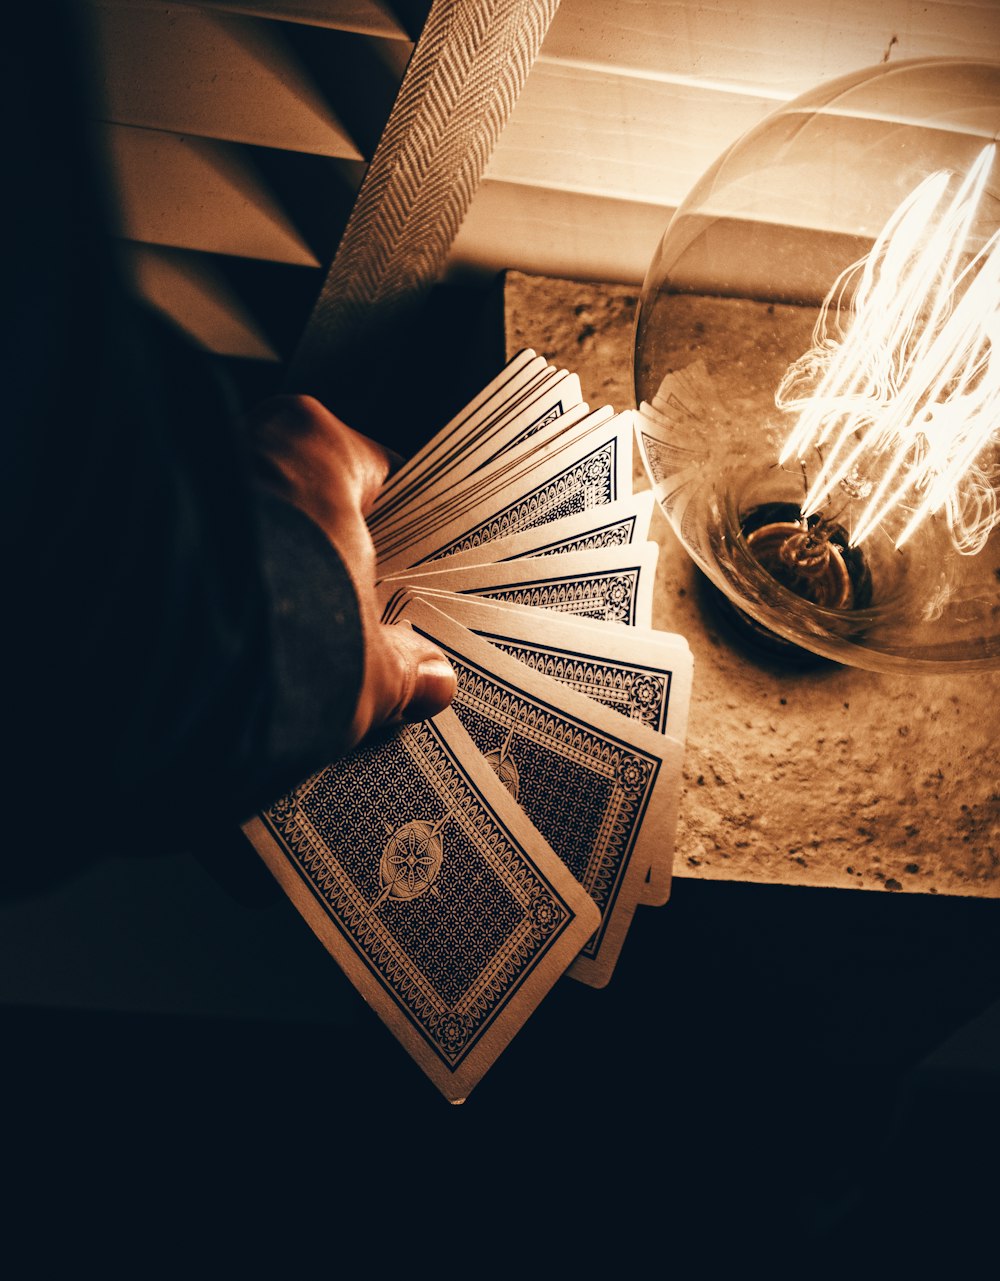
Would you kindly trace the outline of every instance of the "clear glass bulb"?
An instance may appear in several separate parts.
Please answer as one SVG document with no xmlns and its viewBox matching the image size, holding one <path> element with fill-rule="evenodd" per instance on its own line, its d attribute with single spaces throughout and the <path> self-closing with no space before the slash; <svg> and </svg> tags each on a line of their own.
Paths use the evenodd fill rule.
<svg viewBox="0 0 1000 1281">
<path fill-rule="evenodd" d="M 1000 64 L 951 59 L 927 59 L 874 67 L 831 82 L 783 106 L 727 150 L 704 176 L 671 219 L 647 273 L 638 314 L 634 365 L 638 436 L 654 493 L 688 553 L 752 626 L 830 659 L 878 670 L 1000 666 L 1000 167 L 995 141 L 1000 131 Z"/>
</svg>

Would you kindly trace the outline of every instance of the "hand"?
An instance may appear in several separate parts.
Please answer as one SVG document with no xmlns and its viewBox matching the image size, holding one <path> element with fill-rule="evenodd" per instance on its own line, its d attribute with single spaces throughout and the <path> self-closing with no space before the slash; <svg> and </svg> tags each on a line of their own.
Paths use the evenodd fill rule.
<svg viewBox="0 0 1000 1281">
<path fill-rule="evenodd" d="M 374 588 L 376 556 L 365 518 L 398 458 L 383 447 L 345 425 L 316 400 L 306 396 L 279 396 L 262 403 L 251 415 L 250 425 L 266 483 L 278 494 L 307 514 L 325 533 L 338 552 L 354 584 L 364 631 L 364 675 L 346 749 L 352 748 L 373 729 L 432 716 L 450 703 L 457 687 L 454 672 L 441 650 L 404 625 L 381 624 Z"/>
</svg>

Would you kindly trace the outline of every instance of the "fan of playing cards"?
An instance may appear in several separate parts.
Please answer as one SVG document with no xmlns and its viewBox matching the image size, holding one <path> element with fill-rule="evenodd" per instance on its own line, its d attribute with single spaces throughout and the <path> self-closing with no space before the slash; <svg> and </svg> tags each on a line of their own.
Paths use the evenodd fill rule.
<svg viewBox="0 0 1000 1281">
<path fill-rule="evenodd" d="M 449 655 L 459 687 L 450 709 L 360 748 L 306 780 L 244 829 L 299 910 L 368 1002 L 449 1100 L 463 1100 L 561 975 L 602 987 L 612 974 L 637 904 L 662 905 L 668 898 L 691 673 L 691 654 L 683 638 L 651 629 L 651 599 L 658 547 L 647 539 L 653 495 L 632 490 L 633 416 L 583 404 L 578 378 L 526 350 L 387 482 L 368 521 L 376 548 L 383 619 L 416 627 Z"/>
</svg>

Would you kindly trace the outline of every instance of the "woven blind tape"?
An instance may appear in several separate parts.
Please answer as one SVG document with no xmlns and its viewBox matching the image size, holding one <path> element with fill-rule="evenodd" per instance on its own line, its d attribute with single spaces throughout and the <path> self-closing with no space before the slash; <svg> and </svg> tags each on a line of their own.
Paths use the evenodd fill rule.
<svg viewBox="0 0 1000 1281">
<path fill-rule="evenodd" d="M 313 383 L 362 332 L 374 340 L 381 326 L 392 321 L 441 274 L 449 251 L 501 131 L 508 118 L 558 5 L 558 0 L 435 0 L 406 72 L 395 105 L 379 143 L 332 264 L 290 368 L 289 381 Z"/>
</svg>

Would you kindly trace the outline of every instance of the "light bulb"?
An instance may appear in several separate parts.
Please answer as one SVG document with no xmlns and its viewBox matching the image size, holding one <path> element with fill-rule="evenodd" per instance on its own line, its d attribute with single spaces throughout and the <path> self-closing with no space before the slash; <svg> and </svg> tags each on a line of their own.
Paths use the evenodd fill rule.
<svg viewBox="0 0 1000 1281">
<path fill-rule="evenodd" d="M 705 573 L 758 629 L 830 658 L 868 668 L 1000 666 L 1000 353 L 1000 191 L 995 137 L 1000 127 L 1000 65 L 932 58 L 870 69 L 834 82 L 784 106 L 724 153 L 672 218 L 646 277 L 638 318 L 635 355 L 637 434 L 653 490 L 687 550 Z"/>
</svg>

